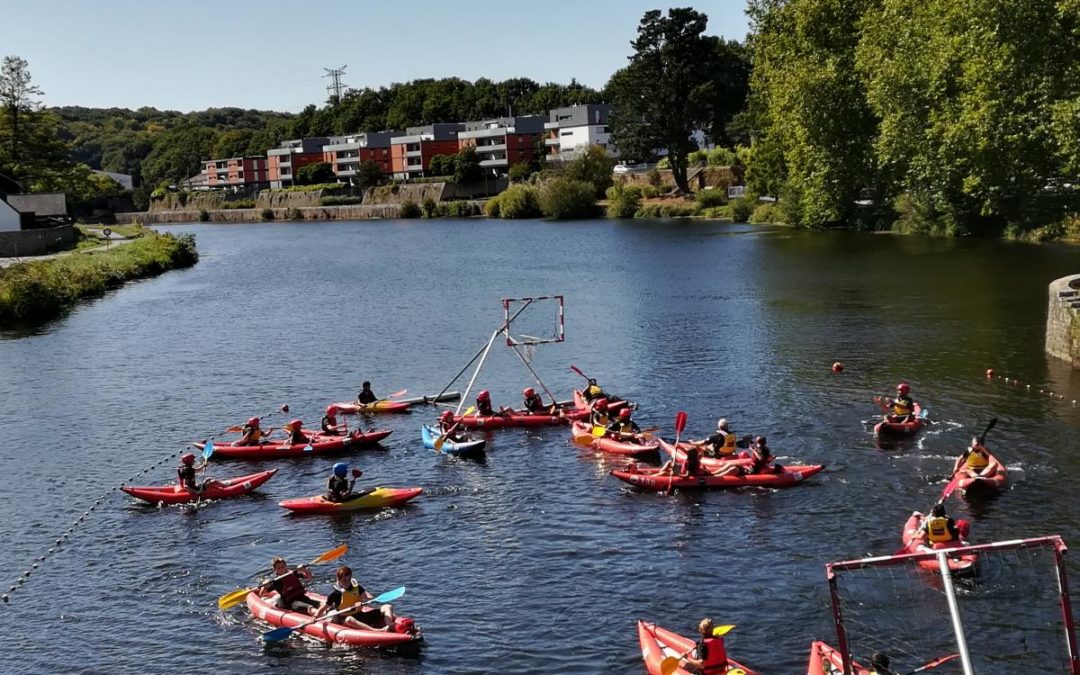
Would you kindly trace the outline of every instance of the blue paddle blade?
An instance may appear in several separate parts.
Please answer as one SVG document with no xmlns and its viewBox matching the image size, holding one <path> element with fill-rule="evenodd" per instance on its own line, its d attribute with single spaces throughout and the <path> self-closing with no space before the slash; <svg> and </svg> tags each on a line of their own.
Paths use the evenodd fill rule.
<svg viewBox="0 0 1080 675">
<path fill-rule="evenodd" d="M 309 443 L 303 448 L 303 452 L 308 453 L 313 452 L 314 448 L 312 443 L 309 440 Z"/>
<path fill-rule="evenodd" d="M 262 634 L 261 637 L 262 641 L 267 642 L 275 642 L 283 640 L 289 637 L 294 630 L 292 627 L 281 627 Z"/>
<path fill-rule="evenodd" d="M 928 412 L 929 414 L 928 408 L 923 408 L 920 410 L 920 414 L 919 416 L 924 419 L 928 418 Z"/>
<path fill-rule="evenodd" d="M 212 441 L 207 441 L 203 449 L 203 456 L 204 460 L 209 460 L 213 454 L 214 450 L 214 445 Z"/>
<path fill-rule="evenodd" d="M 401 597 L 405 594 L 406 588 L 404 587 L 400 587 L 386 592 L 374 598 L 371 602 L 374 603 L 386 603 L 397 599 Z"/>
</svg>

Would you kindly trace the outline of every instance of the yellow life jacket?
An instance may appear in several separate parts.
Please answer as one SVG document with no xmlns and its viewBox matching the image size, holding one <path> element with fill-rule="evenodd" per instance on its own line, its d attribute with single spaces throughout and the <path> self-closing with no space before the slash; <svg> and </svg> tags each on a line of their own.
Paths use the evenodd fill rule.
<svg viewBox="0 0 1080 675">
<path fill-rule="evenodd" d="M 980 471 L 988 466 L 989 462 L 988 458 L 983 454 L 974 450 L 973 450 L 968 453 L 966 464 L 969 469 L 978 470 Z"/>
<path fill-rule="evenodd" d="M 603 392 L 602 388 L 597 385 L 591 385 L 587 387 L 585 394 L 588 398 L 594 398 L 600 396 Z"/>
<path fill-rule="evenodd" d="M 930 517 L 927 521 L 927 530 L 930 543 L 941 543 L 951 541 L 952 537 L 949 531 L 948 524 L 948 519 L 945 517 Z"/>
<path fill-rule="evenodd" d="M 591 420 L 594 426 L 600 426 L 606 428 L 610 422 L 609 418 L 606 414 L 602 414 L 594 413 Z"/>
<path fill-rule="evenodd" d="M 893 414 L 903 416 L 910 415 L 913 411 L 907 404 L 900 400 L 893 400 Z"/>
<path fill-rule="evenodd" d="M 731 432 L 718 431 L 724 436 L 724 444 L 718 449 L 718 453 L 722 456 L 731 456 L 735 454 L 737 450 L 736 439 L 735 434 Z"/>
<path fill-rule="evenodd" d="M 335 590 L 341 591 L 341 600 L 339 601 L 337 609 L 340 610 L 347 609 L 362 601 L 362 596 L 358 582 L 353 578 L 347 590 L 335 585 Z"/>
</svg>

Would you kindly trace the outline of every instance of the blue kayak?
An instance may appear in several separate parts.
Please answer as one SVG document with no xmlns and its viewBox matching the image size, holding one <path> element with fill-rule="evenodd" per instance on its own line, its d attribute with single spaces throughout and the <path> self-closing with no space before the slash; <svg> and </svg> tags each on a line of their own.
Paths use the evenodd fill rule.
<svg viewBox="0 0 1080 675">
<path fill-rule="evenodd" d="M 486 439 L 480 439 L 463 442 L 454 442 L 447 439 L 441 447 L 441 452 L 454 455 L 463 456 L 476 456 L 484 454 L 484 448 L 486 444 Z M 434 449 L 435 442 L 441 434 L 436 429 L 429 425 L 422 425 L 422 437 L 424 448 Z"/>
</svg>

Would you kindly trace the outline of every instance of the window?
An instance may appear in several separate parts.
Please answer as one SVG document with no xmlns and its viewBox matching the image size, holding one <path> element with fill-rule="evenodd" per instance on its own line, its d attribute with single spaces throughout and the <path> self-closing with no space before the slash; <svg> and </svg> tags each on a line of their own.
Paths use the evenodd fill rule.
<svg viewBox="0 0 1080 675">
<path fill-rule="evenodd" d="M 564 137 L 571 136 L 575 133 L 571 130 L 565 130 L 560 132 L 560 136 Z"/>
<path fill-rule="evenodd" d="M 609 126 L 606 125 L 601 128 L 601 132 L 604 133 L 610 133 L 610 131 L 611 131 Z"/>
</svg>

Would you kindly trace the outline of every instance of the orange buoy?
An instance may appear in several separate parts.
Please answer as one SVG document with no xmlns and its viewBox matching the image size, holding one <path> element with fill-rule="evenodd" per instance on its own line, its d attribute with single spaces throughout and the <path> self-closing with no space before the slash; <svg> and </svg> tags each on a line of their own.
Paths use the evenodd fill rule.
<svg viewBox="0 0 1080 675">
<path fill-rule="evenodd" d="M 832 372 L 839 373 L 843 372 L 844 367 L 842 362 L 837 361 L 832 364 Z"/>
<path fill-rule="evenodd" d="M 995 373 L 994 369 L 990 368 L 992 369 L 987 369 L 986 373 L 986 377 L 987 379 L 991 379 L 994 377 Z"/>
</svg>

